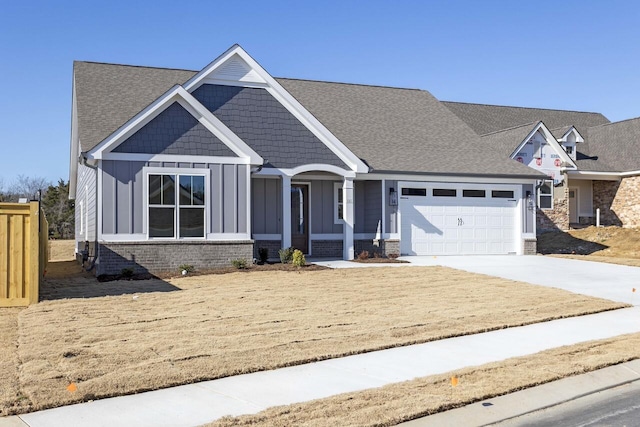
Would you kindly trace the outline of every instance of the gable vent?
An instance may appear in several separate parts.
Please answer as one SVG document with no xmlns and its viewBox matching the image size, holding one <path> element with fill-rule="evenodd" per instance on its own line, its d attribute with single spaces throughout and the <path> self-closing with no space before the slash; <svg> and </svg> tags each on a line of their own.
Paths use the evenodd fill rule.
<svg viewBox="0 0 640 427">
<path fill-rule="evenodd" d="M 250 68 L 248 64 L 238 56 L 235 55 L 219 67 L 211 77 L 215 79 L 246 82 L 265 83 L 265 82 L 254 70 Z"/>
</svg>

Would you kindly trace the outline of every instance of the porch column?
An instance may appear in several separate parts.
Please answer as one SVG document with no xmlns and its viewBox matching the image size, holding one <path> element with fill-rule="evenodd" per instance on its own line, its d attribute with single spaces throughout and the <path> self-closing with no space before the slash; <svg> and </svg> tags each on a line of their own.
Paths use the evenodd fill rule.
<svg viewBox="0 0 640 427">
<path fill-rule="evenodd" d="M 291 177 L 282 175 L 282 248 L 289 248 L 291 245 Z"/>
<path fill-rule="evenodd" d="M 344 223 L 343 246 L 343 258 L 346 260 L 354 260 L 354 235 L 353 231 L 354 227 L 354 195 L 353 178 L 349 178 L 345 177 L 343 183 L 343 217 Z"/>
</svg>

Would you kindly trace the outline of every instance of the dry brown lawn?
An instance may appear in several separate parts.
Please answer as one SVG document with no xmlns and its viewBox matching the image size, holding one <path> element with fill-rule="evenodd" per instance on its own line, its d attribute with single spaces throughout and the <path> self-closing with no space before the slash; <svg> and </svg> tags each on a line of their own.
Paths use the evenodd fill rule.
<svg viewBox="0 0 640 427">
<path fill-rule="evenodd" d="M 226 417 L 207 426 L 218 427 L 256 425 L 278 427 L 296 425 L 315 426 L 389 426 L 468 404 L 570 376 L 635 359 L 640 358 L 640 333 L 628 335 L 553 349 L 531 355 L 488 364 L 439 375 L 431 376 L 359 392 L 348 393 L 314 401 L 268 409 L 257 414 L 238 417 Z M 458 379 L 458 385 L 454 388 L 451 384 L 452 375 Z"/>
<path fill-rule="evenodd" d="M 615 227 L 595 227 L 591 226 L 583 229 L 571 230 L 567 232 L 547 233 L 538 236 L 538 253 L 592 261 L 634 266 L 640 266 L 640 229 Z"/>
<path fill-rule="evenodd" d="M 0 414 L 18 413 L 98 398 L 125 394 L 375 350 L 618 308 L 625 305 L 562 291 L 439 267 L 354 269 L 294 272 L 277 271 L 188 277 L 165 280 L 98 282 L 70 263 L 56 273 L 57 263 L 68 263 L 63 256 L 50 263 L 47 282 L 42 292 L 48 299 L 25 310 L 0 310 L 2 337 L 0 384 L 10 384 L 0 392 Z M 65 389 L 72 381 L 79 388 L 73 393 Z M 65 267 L 73 272 L 70 278 L 62 277 Z"/>
</svg>

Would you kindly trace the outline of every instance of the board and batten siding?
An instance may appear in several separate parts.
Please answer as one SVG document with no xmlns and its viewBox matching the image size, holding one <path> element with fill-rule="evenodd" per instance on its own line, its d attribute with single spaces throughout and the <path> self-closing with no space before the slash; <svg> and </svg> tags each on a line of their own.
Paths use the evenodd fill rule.
<svg viewBox="0 0 640 427">
<path fill-rule="evenodd" d="M 144 200 L 147 195 L 143 194 L 143 167 L 174 168 L 185 169 L 185 173 L 192 168 L 209 169 L 211 178 L 209 185 L 210 191 L 207 202 L 210 214 L 208 233 L 247 233 L 247 194 L 248 190 L 247 171 L 248 165 L 163 162 L 143 162 L 104 160 L 102 164 L 102 234 L 144 234 L 143 223 Z"/>
<path fill-rule="evenodd" d="M 374 234 L 378 231 L 381 231 L 382 209 L 381 205 L 382 201 L 382 190 L 380 181 L 354 181 L 355 190 L 355 216 L 354 233 L 361 233 Z"/>
<path fill-rule="evenodd" d="M 334 190 L 334 183 L 338 182 L 341 186 L 343 181 L 317 180 L 312 180 L 310 183 L 310 225 L 312 234 L 336 234 L 343 233 L 343 225 L 334 223 L 334 211 L 335 207 Z"/>
<path fill-rule="evenodd" d="M 282 184 L 280 179 L 252 178 L 252 232 L 255 234 L 282 234 Z"/>
</svg>

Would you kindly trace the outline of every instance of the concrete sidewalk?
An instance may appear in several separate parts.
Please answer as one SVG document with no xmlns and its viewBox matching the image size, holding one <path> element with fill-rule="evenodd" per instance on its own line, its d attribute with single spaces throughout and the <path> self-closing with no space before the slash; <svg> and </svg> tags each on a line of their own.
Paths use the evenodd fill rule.
<svg viewBox="0 0 640 427">
<path fill-rule="evenodd" d="M 467 367 L 534 353 L 552 348 L 640 331 L 640 306 L 585 316 L 565 319 L 402 347 L 292 367 L 225 378 L 161 390 L 73 405 L 1 419 L 0 426 L 22 425 L 50 427 L 82 425 L 103 426 L 197 426 L 225 416 L 256 413 L 269 407 L 307 401 L 343 393 L 368 389 L 415 378 L 448 372 Z"/>
</svg>

